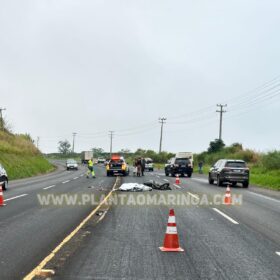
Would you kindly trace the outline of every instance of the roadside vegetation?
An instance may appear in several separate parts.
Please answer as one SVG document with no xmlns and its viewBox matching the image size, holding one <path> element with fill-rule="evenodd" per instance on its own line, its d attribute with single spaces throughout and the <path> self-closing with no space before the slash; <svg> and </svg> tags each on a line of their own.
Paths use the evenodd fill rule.
<svg viewBox="0 0 280 280">
<path fill-rule="evenodd" d="M 36 148 L 30 135 L 26 134 L 13 134 L 8 131 L 0 131 L 0 162 L 5 168 L 8 174 L 9 180 L 23 178 L 46 173 L 54 170 L 54 166 L 49 163 L 43 156 L 40 151 Z"/>
</svg>

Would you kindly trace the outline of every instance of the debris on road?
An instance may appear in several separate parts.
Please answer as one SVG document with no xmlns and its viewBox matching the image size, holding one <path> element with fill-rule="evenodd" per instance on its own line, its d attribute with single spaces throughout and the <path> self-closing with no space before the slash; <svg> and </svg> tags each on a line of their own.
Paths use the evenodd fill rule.
<svg viewBox="0 0 280 280">
<path fill-rule="evenodd" d="M 124 183 L 126 184 L 122 184 L 119 189 L 121 191 L 130 191 L 135 192 L 148 191 L 152 191 L 152 188 L 148 186 L 142 184 L 134 183 Z"/>
<path fill-rule="evenodd" d="M 162 184 L 156 181 L 152 180 L 151 181 L 145 182 L 144 185 L 147 186 L 148 186 L 155 190 L 171 190 L 170 185 L 169 183 L 164 183 Z"/>
</svg>

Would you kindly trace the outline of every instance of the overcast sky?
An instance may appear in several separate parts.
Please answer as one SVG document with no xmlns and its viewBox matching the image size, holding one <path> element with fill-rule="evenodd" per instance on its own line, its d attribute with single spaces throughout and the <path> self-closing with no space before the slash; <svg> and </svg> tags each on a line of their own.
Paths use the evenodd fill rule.
<svg viewBox="0 0 280 280">
<path fill-rule="evenodd" d="M 163 149 L 169 151 L 188 151 L 199 152 L 207 149 L 209 142 L 218 137 L 219 121 L 216 104 L 228 104 L 224 115 L 223 138 L 226 144 L 240 142 L 246 147 L 262 151 L 280 148 L 279 138 L 280 97 L 278 91 L 280 87 L 280 76 L 279 1 L 247 0 L 169 0 L 32 0 L 0 0 L 0 107 L 8 108 L 4 113 L 16 133 L 30 133 L 34 139 L 40 136 L 40 147 L 43 152 L 56 152 L 58 140 L 67 139 L 72 142 L 72 133 L 77 132 L 76 151 L 100 147 L 109 151 L 109 130 L 115 131 L 113 143 L 114 151 L 126 148 L 133 150 L 141 148 L 158 150 L 160 132 L 159 117 L 166 117 L 167 121 L 164 127 Z"/>
</svg>

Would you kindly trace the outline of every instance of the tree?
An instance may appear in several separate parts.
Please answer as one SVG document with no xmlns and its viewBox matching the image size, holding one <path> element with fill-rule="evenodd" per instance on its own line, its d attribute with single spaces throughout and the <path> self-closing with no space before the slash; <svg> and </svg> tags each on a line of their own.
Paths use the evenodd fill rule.
<svg viewBox="0 0 280 280">
<path fill-rule="evenodd" d="M 210 142 L 208 150 L 209 153 L 214 153 L 219 151 L 222 150 L 225 145 L 223 141 L 224 140 L 216 139 L 215 140 Z"/>
<path fill-rule="evenodd" d="M 92 148 L 93 154 L 95 158 L 96 156 L 96 158 L 104 155 L 104 150 L 101 148 Z"/>
<path fill-rule="evenodd" d="M 65 141 L 59 141 L 58 143 L 59 147 L 58 145 L 58 151 L 63 154 L 65 155 L 71 152 L 71 145 L 68 140 L 63 140 Z"/>
</svg>

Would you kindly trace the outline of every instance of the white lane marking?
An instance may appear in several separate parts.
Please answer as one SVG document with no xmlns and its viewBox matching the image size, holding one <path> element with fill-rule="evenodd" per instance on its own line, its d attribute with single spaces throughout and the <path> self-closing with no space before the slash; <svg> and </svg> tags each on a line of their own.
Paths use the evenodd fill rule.
<svg viewBox="0 0 280 280">
<path fill-rule="evenodd" d="M 193 178 L 191 179 L 193 180 L 201 182 L 206 183 L 209 181 L 205 179 Z"/>
<path fill-rule="evenodd" d="M 199 200 L 199 197 L 198 196 L 193 194 L 189 192 L 187 192 L 188 194 L 198 200 Z"/>
<path fill-rule="evenodd" d="M 105 211 L 98 220 L 97 223 L 101 222 L 103 220 L 107 213 L 107 211 Z"/>
<path fill-rule="evenodd" d="M 280 200 L 279 200 L 272 198 L 269 197 L 264 195 L 255 193 L 253 192 L 249 192 L 249 193 L 263 198 L 269 200 L 280 203 Z"/>
<path fill-rule="evenodd" d="M 65 184 L 71 181 L 69 180 L 65 180 L 67 181 L 62 182 L 62 184 Z"/>
<path fill-rule="evenodd" d="M 251 191 L 247 192 L 249 193 L 259 197 L 269 200 L 280 203 L 280 200 L 275 199 L 264 195 L 255 193 Z M 193 178 L 191 179 L 197 181 L 198 181 L 206 183 L 209 181 L 205 179 Z"/>
<path fill-rule="evenodd" d="M 76 180 L 80 177 L 74 177 L 73 180 Z"/>
<path fill-rule="evenodd" d="M 216 208 L 212 208 L 212 209 L 221 215 L 225 218 L 227 219 L 234 224 L 239 224 L 239 223 L 224 213 Z"/>
<path fill-rule="evenodd" d="M 43 188 L 45 190 L 55 187 L 57 185 L 53 185 Z"/>
<path fill-rule="evenodd" d="M 24 194 L 20 195 L 10 198 L 4 200 L 4 201 L 8 201 L 16 199 L 22 197 L 29 195 L 27 194 Z"/>
<path fill-rule="evenodd" d="M 173 186 L 174 186 L 181 189 L 181 187 L 176 184 L 173 184 Z"/>
<path fill-rule="evenodd" d="M 160 178 L 160 176 L 155 176 L 158 178 Z"/>
<path fill-rule="evenodd" d="M 165 179 L 163 179 L 164 181 L 169 182 L 169 180 Z"/>
<path fill-rule="evenodd" d="M 276 252 L 277 255 L 280 256 L 280 252 Z"/>
<path fill-rule="evenodd" d="M 84 175 L 85 174 L 81 174 L 80 177 L 83 177 Z"/>
</svg>

